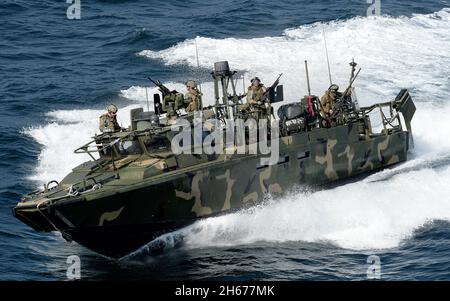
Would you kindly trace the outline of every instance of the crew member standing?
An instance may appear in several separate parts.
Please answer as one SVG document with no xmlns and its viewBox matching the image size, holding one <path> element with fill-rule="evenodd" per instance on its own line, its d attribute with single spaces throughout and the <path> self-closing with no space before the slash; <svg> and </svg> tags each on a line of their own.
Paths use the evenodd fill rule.
<svg viewBox="0 0 450 301">
<path fill-rule="evenodd" d="M 99 128 L 101 132 L 114 132 L 122 130 L 120 126 L 117 121 L 117 116 L 118 109 L 116 105 L 112 104 L 110 104 L 107 108 L 107 113 L 104 114 L 100 116 L 99 121 Z"/>
</svg>

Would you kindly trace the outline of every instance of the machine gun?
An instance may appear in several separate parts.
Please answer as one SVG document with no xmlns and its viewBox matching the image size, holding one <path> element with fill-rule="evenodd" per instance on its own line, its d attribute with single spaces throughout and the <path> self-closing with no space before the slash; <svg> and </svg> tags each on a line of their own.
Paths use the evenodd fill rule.
<svg viewBox="0 0 450 301">
<path fill-rule="evenodd" d="M 228 96 L 228 100 L 231 101 L 236 104 L 240 101 L 247 96 L 247 93 L 239 95 L 230 95 Z"/>
<path fill-rule="evenodd" d="M 264 97 L 269 100 L 265 102 L 271 103 L 280 102 L 278 101 L 283 101 L 283 90 L 281 85 L 278 89 L 275 88 L 277 88 L 279 84 L 279 80 L 283 74 L 282 72 L 277 78 L 273 84 L 269 87 L 263 95 L 263 99 Z M 240 95 L 229 95 L 227 100 L 231 101 L 236 104 L 240 101 L 247 96 L 248 92 Z"/>
<path fill-rule="evenodd" d="M 178 115 L 176 111 L 181 108 L 185 106 L 183 94 L 180 93 L 175 90 L 170 90 L 158 80 L 154 81 L 151 77 L 147 78 L 156 86 L 157 86 L 162 95 L 162 101 L 159 94 L 154 94 L 154 110 L 157 115 L 163 114 L 164 113 L 168 113 L 172 116 Z"/>
<path fill-rule="evenodd" d="M 347 96 L 348 93 L 352 87 L 352 86 L 354 82 L 358 76 L 361 70 L 361 67 L 356 74 L 357 75 L 355 75 L 351 78 L 349 86 L 347 87 L 343 94 L 343 97 Z M 353 76 L 353 71 L 352 74 Z"/>
<path fill-rule="evenodd" d="M 270 89 L 274 89 L 278 86 L 279 82 L 280 79 L 283 74 L 284 73 L 281 73 L 274 82 L 268 89 L 269 92 Z"/>
<path fill-rule="evenodd" d="M 352 86 L 354 82 L 358 76 L 361 70 L 361 67 L 353 77 L 354 71 L 353 69 L 352 71 L 352 76 L 353 76 L 350 80 L 350 81 L 349 85 L 341 96 L 339 97 L 334 105 L 332 115 L 331 113 L 331 118 L 335 118 L 344 117 L 342 116 L 349 112 L 354 111 L 354 104 L 350 95 L 348 95 L 352 88 Z M 355 64 L 353 65 L 351 64 L 354 69 Z"/>
<path fill-rule="evenodd" d="M 177 90 L 171 91 L 158 80 L 156 82 L 149 76 L 148 78 L 154 85 L 158 87 L 160 92 L 163 94 L 163 98 L 167 95 L 173 93 L 177 93 Z"/>
<path fill-rule="evenodd" d="M 339 95 L 333 108 L 333 112 L 330 116 L 334 118 L 336 117 L 347 111 L 351 111 L 353 108 L 353 104 L 352 100 L 348 95 L 352 88 L 352 86 L 359 74 L 361 70 L 361 67 L 355 75 L 355 67 L 358 65 L 353 61 L 349 64 L 352 68 L 349 85 L 343 93 Z"/>
<path fill-rule="evenodd" d="M 268 100 L 269 103 L 274 103 L 283 101 L 283 87 L 282 85 L 278 86 L 279 85 L 279 81 L 283 73 L 281 73 L 274 82 L 266 91 L 264 94 L 264 95 Z"/>
</svg>

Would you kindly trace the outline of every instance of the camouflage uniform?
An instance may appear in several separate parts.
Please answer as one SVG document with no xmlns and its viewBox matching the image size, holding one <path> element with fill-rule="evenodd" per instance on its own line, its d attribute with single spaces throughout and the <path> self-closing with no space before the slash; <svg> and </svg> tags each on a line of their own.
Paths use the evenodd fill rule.
<svg viewBox="0 0 450 301">
<path fill-rule="evenodd" d="M 253 118 L 258 119 L 262 117 L 267 113 L 265 105 L 266 97 L 265 93 L 267 91 L 265 86 L 261 83 L 259 78 L 256 77 L 251 80 L 251 84 L 248 88 L 246 93 L 247 103 L 243 104 L 238 107 L 240 111 L 245 114 L 249 114 Z"/>
<path fill-rule="evenodd" d="M 321 112 L 322 117 L 325 117 L 331 115 L 336 101 L 338 98 L 342 97 L 342 94 L 338 92 L 339 87 L 334 84 L 329 87 L 329 88 L 322 97 L 321 100 Z"/>
<path fill-rule="evenodd" d="M 266 90 L 265 85 L 261 84 L 257 86 L 252 85 L 248 87 L 247 96 L 247 103 L 250 104 L 255 105 L 260 104 L 264 102 L 266 97 L 265 96 Z"/>
<path fill-rule="evenodd" d="M 192 112 L 197 111 L 201 109 L 202 94 L 201 92 L 197 90 L 197 85 L 195 81 L 189 80 L 186 84 L 188 92 L 186 93 L 184 101 L 189 104 L 188 105 L 185 110 L 187 112 Z"/>
<path fill-rule="evenodd" d="M 328 91 L 322 96 L 321 101 L 321 106 L 322 104 L 321 114 L 324 115 L 329 115 L 332 113 L 330 112 L 334 106 L 336 98 L 336 96 L 329 93 L 329 91 Z"/>
<path fill-rule="evenodd" d="M 111 105 L 107 107 L 108 112 L 100 116 L 99 121 L 99 128 L 101 132 L 111 132 L 120 131 L 121 129 L 120 125 L 118 124 L 117 119 L 115 114 L 117 113 L 117 108 L 115 105 Z M 110 112 L 114 113 L 114 115 L 110 117 Z"/>
</svg>

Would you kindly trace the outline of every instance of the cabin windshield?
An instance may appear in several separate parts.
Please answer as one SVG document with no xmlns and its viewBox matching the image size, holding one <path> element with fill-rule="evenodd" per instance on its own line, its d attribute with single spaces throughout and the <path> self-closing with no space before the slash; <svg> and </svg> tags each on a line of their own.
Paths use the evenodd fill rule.
<svg viewBox="0 0 450 301">
<path fill-rule="evenodd" d="M 166 137 L 153 137 L 144 141 L 144 144 L 148 153 L 163 152 L 170 150 L 171 144 L 168 138 Z"/>
<path fill-rule="evenodd" d="M 142 154 L 142 150 L 140 144 L 138 140 L 122 140 L 124 141 L 119 141 L 116 145 L 119 155 L 123 156 L 134 155 L 138 155 Z"/>
<path fill-rule="evenodd" d="M 105 148 L 100 151 L 99 152 L 100 156 L 103 158 L 110 158 L 112 155 L 112 146 L 111 148 L 110 146 Z M 99 148 L 100 150 L 100 147 Z"/>
</svg>

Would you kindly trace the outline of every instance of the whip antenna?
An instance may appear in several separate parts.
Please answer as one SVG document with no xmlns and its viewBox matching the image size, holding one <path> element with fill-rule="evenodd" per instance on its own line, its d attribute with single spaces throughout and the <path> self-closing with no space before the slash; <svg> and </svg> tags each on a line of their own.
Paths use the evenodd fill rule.
<svg viewBox="0 0 450 301">
<path fill-rule="evenodd" d="M 310 83 L 309 76 L 308 63 L 306 59 L 305 62 L 305 66 L 307 82 L 308 94 L 307 100 L 308 106 L 308 111 L 310 116 L 313 117 L 315 116 L 314 111 L 313 103 L 311 93 Z"/>
<path fill-rule="evenodd" d="M 200 93 L 202 96 L 202 90 L 200 76 L 200 71 L 199 58 L 197 42 L 197 36 L 195 39 L 196 61 L 197 59 L 197 68 L 199 88 Z M 200 101 L 200 109 L 203 109 L 203 101 Z"/>
<path fill-rule="evenodd" d="M 322 29 L 324 41 L 326 53 L 327 62 L 329 77 L 330 85 L 332 85 L 332 80 L 330 66 L 328 51 L 327 47 L 327 43 L 325 33 L 324 25 L 322 23 Z"/>
<path fill-rule="evenodd" d="M 147 87 L 145 87 L 146 96 L 147 108 L 149 113 L 150 109 L 148 108 L 150 108 L 149 103 L 148 92 Z"/>
<path fill-rule="evenodd" d="M 200 71 L 199 58 L 198 49 L 197 40 L 197 36 L 195 39 L 195 44 L 196 56 L 197 66 L 197 70 Z M 201 93 L 202 91 L 200 77 L 198 79 L 199 85 L 199 89 Z"/>
</svg>

